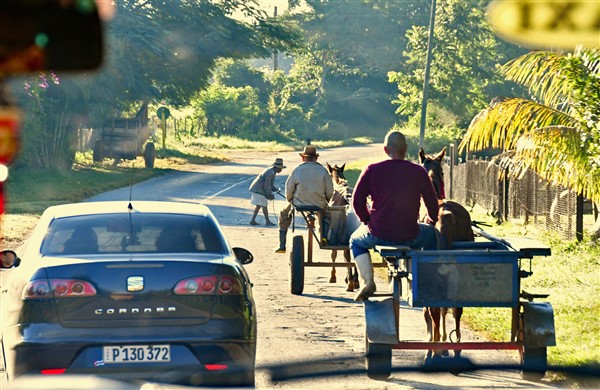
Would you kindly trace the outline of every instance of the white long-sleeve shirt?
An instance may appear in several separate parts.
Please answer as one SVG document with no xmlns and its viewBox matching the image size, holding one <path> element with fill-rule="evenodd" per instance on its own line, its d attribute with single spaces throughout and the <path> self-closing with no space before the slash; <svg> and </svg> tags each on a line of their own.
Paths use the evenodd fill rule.
<svg viewBox="0 0 600 390">
<path fill-rule="evenodd" d="M 315 161 L 306 161 L 297 167 L 292 171 L 285 184 L 286 194 L 286 199 L 296 206 L 319 206 L 321 209 L 326 207 L 333 194 L 333 183 L 331 177 L 325 168 Z"/>
</svg>

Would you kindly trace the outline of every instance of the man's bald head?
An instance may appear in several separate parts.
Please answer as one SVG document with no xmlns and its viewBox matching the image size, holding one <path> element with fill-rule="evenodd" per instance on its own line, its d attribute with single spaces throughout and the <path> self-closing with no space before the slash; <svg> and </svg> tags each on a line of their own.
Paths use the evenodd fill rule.
<svg viewBox="0 0 600 390">
<path fill-rule="evenodd" d="M 405 159 L 407 150 L 406 137 L 400 132 L 395 130 L 387 133 L 387 134 L 384 140 L 384 150 L 388 156 L 394 159 Z"/>
</svg>

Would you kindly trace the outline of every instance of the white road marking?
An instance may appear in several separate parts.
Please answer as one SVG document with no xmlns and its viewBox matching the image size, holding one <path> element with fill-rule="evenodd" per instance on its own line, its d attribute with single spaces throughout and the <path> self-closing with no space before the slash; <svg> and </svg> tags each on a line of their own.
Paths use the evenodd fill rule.
<svg viewBox="0 0 600 390">
<path fill-rule="evenodd" d="M 202 201 L 201 200 L 200 204 L 204 204 L 208 201 L 215 197 L 216 197 L 234 187 L 250 180 L 254 178 L 249 178 L 244 180 L 243 180 L 228 187 L 227 187 L 220 191 L 206 198 Z"/>
</svg>

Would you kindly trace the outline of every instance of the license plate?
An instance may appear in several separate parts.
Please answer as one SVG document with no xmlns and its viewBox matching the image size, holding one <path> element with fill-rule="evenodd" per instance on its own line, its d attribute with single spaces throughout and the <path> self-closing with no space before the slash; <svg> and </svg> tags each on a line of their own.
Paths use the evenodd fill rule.
<svg viewBox="0 0 600 390">
<path fill-rule="evenodd" d="M 161 362 L 170 362 L 170 345 L 126 345 L 122 346 L 104 346 L 103 348 L 104 364 L 121 363 L 138 363 Z"/>
</svg>

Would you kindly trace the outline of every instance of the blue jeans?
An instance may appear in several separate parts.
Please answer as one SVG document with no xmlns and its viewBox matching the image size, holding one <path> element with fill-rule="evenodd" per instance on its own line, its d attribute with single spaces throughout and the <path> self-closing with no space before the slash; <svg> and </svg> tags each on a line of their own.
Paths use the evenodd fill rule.
<svg viewBox="0 0 600 390">
<path fill-rule="evenodd" d="M 402 242 L 394 242 L 378 238 L 371 234 L 367 226 L 363 224 L 352 234 L 349 241 L 349 245 L 353 256 L 355 258 L 360 255 L 368 252 L 377 245 L 401 245 L 410 247 L 416 249 L 437 250 L 439 243 L 439 234 L 435 227 L 431 225 L 423 223 L 419 223 L 419 234 L 415 239 Z"/>
</svg>

